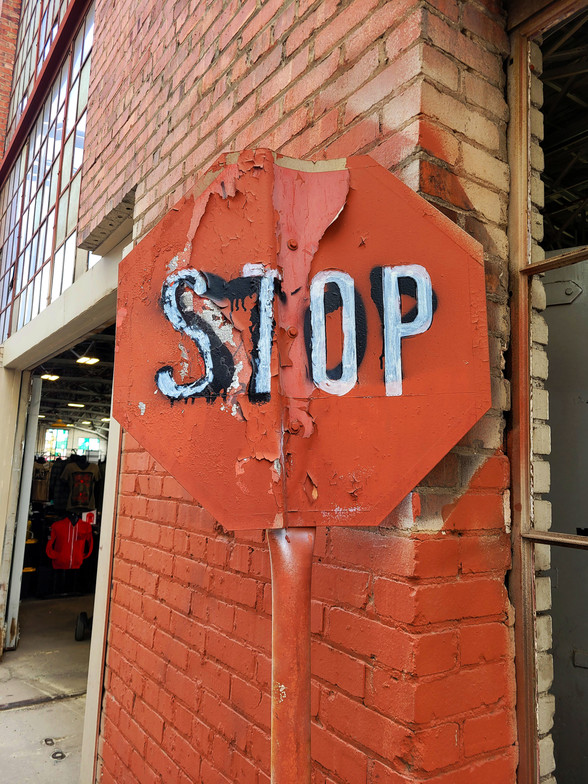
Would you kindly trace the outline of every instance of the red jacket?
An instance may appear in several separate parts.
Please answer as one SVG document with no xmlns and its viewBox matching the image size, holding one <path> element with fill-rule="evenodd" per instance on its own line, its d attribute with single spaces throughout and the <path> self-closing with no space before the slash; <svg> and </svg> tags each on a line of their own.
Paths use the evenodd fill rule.
<svg viewBox="0 0 588 784">
<path fill-rule="evenodd" d="M 90 555 L 93 549 L 93 543 L 92 526 L 81 518 L 74 526 L 69 518 L 64 518 L 52 524 L 50 538 L 46 548 L 47 555 L 52 559 L 54 569 L 79 569 L 84 559 Z M 88 546 L 86 552 L 86 542 Z"/>
</svg>

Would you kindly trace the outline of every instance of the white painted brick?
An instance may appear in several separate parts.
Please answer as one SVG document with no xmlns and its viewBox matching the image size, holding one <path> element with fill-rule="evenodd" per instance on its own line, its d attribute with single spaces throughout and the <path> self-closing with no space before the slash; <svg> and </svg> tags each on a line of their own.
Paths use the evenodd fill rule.
<svg viewBox="0 0 588 784">
<path fill-rule="evenodd" d="M 551 561 L 551 549 L 549 545 L 540 544 L 536 544 L 534 548 L 535 558 L 535 567 L 536 571 L 547 571 L 550 569 Z M 547 690 L 548 686 L 539 689 L 539 691 L 543 691 Z"/>
<path fill-rule="evenodd" d="M 531 352 L 531 373 L 533 377 L 544 380 L 548 378 L 548 359 L 546 351 L 544 349 L 534 347 Z"/>
<path fill-rule="evenodd" d="M 550 491 L 550 465 L 547 461 L 541 460 L 532 460 L 532 474 L 533 492 L 542 494 Z"/>
<path fill-rule="evenodd" d="M 539 108 L 541 108 L 543 104 L 543 81 L 534 74 L 533 74 L 531 78 L 531 100 L 532 104 Z"/>
<path fill-rule="evenodd" d="M 533 439 L 532 446 L 534 454 L 547 455 L 551 453 L 551 429 L 549 425 L 543 424 L 539 424 L 533 428 Z"/>
<path fill-rule="evenodd" d="M 540 419 L 545 420 L 549 419 L 549 395 L 546 389 L 533 388 L 532 393 L 532 405 L 533 417 L 536 419 Z"/>
<path fill-rule="evenodd" d="M 530 116 L 530 124 L 531 134 L 536 137 L 540 140 L 542 140 L 544 136 L 544 122 L 543 113 L 535 107 L 531 107 Z"/>
<path fill-rule="evenodd" d="M 542 612 L 551 609 L 551 581 L 550 577 L 545 576 L 543 577 L 537 577 L 535 581 L 535 600 L 537 612 Z"/>
<path fill-rule="evenodd" d="M 539 172 L 543 172 L 545 163 L 544 160 L 544 156 L 542 148 L 539 144 L 533 143 L 530 149 L 530 160 L 531 166 L 535 171 Z"/>
<path fill-rule="evenodd" d="M 538 704 L 538 729 L 539 735 L 543 735 L 552 729 L 555 709 L 555 699 L 553 695 L 546 693 L 539 695 Z"/>
<path fill-rule="evenodd" d="M 539 759 L 540 775 L 544 776 L 554 771 L 555 770 L 554 747 L 552 736 L 547 736 L 539 741 Z"/>
<path fill-rule="evenodd" d="M 536 242 L 531 243 L 531 261 L 535 263 L 536 262 L 543 261 L 545 258 L 545 252 L 542 246 Z"/>
<path fill-rule="evenodd" d="M 535 499 L 534 502 L 533 527 L 539 531 L 547 531 L 551 528 L 552 516 L 552 509 L 550 501 L 542 499 Z"/>
<path fill-rule="evenodd" d="M 536 621 L 536 627 L 537 649 L 539 651 L 547 651 L 551 650 L 552 644 L 552 620 L 551 615 L 538 615 Z"/>
<path fill-rule="evenodd" d="M 538 76 L 542 73 L 543 67 L 543 58 L 541 50 L 539 45 L 536 42 L 532 41 L 530 43 L 530 64 L 532 68 L 533 73 Z"/>
<path fill-rule="evenodd" d="M 532 341 L 546 346 L 548 342 L 548 329 L 546 319 L 538 312 L 536 311 L 532 313 L 531 324 L 531 335 Z"/>
<path fill-rule="evenodd" d="M 548 691 L 553 681 L 553 660 L 551 654 L 543 652 L 539 652 L 537 655 L 537 686 L 539 693 Z"/>
<path fill-rule="evenodd" d="M 539 276 L 535 275 L 533 278 L 531 285 L 531 298 L 532 306 L 538 310 L 544 310 L 546 306 L 546 298 L 545 289 L 542 280 Z"/>
</svg>

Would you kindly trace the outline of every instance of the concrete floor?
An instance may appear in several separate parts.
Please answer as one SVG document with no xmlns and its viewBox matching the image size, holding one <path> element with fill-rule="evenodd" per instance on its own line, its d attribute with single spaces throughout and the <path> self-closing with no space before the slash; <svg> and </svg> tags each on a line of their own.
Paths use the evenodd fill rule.
<svg viewBox="0 0 588 784">
<path fill-rule="evenodd" d="M 93 596 L 46 600 L 27 600 L 21 603 L 20 618 L 21 641 L 16 651 L 6 651 L 0 663 L 0 761 L 2 780 L 25 784 L 78 784 L 90 639 L 78 643 L 73 636 L 78 612 L 84 611 L 92 616 Z"/>
</svg>

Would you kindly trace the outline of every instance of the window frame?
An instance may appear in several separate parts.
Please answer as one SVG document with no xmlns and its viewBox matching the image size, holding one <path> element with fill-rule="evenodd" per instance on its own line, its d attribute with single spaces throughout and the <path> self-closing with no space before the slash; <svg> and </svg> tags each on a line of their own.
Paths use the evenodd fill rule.
<svg viewBox="0 0 588 784">
<path fill-rule="evenodd" d="M 535 590 L 534 545 L 543 544 L 588 549 L 587 537 L 548 531 L 537 531 L 532 527 L 531 434 L 531 283 L 533 275 L 588 259 L 588 246 L 555 256 L 543 261 L 531 262 L 530 216 L 531 212 L 530 183 L 531 174 L 530 91 L 531 70 L 530 43 L 543 33 L 576 12 L 588 8 L 588 0 L 556 0 L 531 15 L 537 6 L 527 0 L 519 0 L 510 4 L 510 19 L 524 19 L 511 31 L 511 59 L 509 73 L 509 101 L 511 112 L 509 127 L 509 158 L 511 169 L 511 188 L 509 204 L 510 277 L 511 293 L 511 369 L 512 409 L 508 446 L 511 463 L 513 561 L 509 585 L 511 598 L 515 607 L 515 656 L 519 753 L 518 784 L 538 784 L 540 776 L 539 762 L 537 710 L 537 680 L 535 622 Z"/>
</svg>

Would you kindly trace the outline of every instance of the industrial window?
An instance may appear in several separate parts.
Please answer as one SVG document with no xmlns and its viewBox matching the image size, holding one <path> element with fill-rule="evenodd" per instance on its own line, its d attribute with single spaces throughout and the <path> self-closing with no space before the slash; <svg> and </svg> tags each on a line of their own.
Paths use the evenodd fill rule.
<svg viewBox="0 0 588 784">
<path fill-rule="evenodd" d="M 18 32 L 11 101 L 9 109 L 7 135 L 8 143 L 31 93 L 36 76 L 38 75 L 49 52 L 67 8 L 68 0 L 23 0 L 21 10 L 21 20 Z"/>
<path fill-rule="evenodd" d="M 87 251 L 76 249 L 76 234 L 85 133 L 94 22 L 93 5 L 82 20 L 48 89 L 32 127 L 0 191 L 0 342 L 27 323 L 73 283 L 75 269 L 87 269 L 92 262 Z M 24 85 L 22 73 L 16 78 L 11 99 L 11 116 L 16 119 L 22 101 L 26 99 L 35 70 L 39 70 L 55 35 L 55 26 L 63 14 L 64 3 L 51 2 L 39 3 L 23 3 L 23 13 L 19 36 L 20 49 L 17 56 L 32 64 L 30 80 Z M 33 58 L 27 31 L 35 28 L 35 14 L 40 14 L 36 54 Z M 27 18 L 30 26 L 22 33 Z"/>
</svg>

